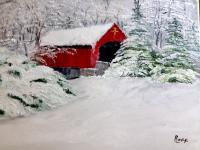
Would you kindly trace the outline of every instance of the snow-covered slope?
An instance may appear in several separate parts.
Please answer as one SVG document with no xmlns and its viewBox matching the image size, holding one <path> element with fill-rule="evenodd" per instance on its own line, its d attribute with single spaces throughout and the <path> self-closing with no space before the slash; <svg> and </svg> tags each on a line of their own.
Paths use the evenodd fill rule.
<svg viewBox="0 0 200 150">
<path fill-rule="evenodd" d="M 0 49 L 0 116 L 8 116 L 13 117 L 25 115 L 35 112 L 50 109 L 66 103 L 69 101 L 71 96 L 74 95 L 71 91 L 70 87 L 68 83 L 62 75 L 58 73 L 53 71 L 53 69 L 43 66 L 37 66 L 35 63 L 31 62 L 24 57 L 18 54 L 9 51 L 4 49 Z"/>
<path fill-rule="evenodd" d="M 0 122 L 0 149 L 5 150 L 63 150 L 69 149 L 70 150 L 199 150 L 200 146 L 200 114 L 200 83 L 196 83 L 192 85 L 178 84 L 164 84 L 156 83 L 146 80 L 127 78 L 111 78 L 109 79 L 92 77 L 94 78 L 81 78 L 76 80 L 70 81 L 74 88 L 79 91 L 78 100 L 71 104 L 57 110 L 22 119 L 12 121 Z M 185 143 L 175 143 L 174 138 L 176 134 L 181 138 L 187 138 L 189 142 Z"/>
</svg>

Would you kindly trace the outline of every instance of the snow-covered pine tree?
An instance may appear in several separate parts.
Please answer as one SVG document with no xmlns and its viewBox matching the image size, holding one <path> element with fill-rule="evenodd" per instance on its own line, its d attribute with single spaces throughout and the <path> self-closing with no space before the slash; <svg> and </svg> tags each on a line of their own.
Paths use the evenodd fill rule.
<svg viewBox="0 0 200 150">
<path fill-rule="evenodd" d="M 200 72 L 200 33 L 198 27 L 194 22 L 193 25 L 189 27 L 189 29 L 185 32 L 187 33 L 186 36 L 187 48 L 189 52 L 190 56 L 192 59 L 195 65 L 195 70 L 198 72 Z"/>
<path fill-rule="evenodd" d="M 166 30 L 167 35 L 166 39 L 166 43 L 162 50 L 160 60 L 159 59 L 160 64 L 155 67 L 153 71 L 154 77 L 154 78 L 159 80 L 163 82 L 172 82 L 191 83 L 195 78 L 196 73 L 194 70 L 193 64 L 190 59 L 186 44 L 182 31 L 182 25 L 180 21 L 176 18 L 173 18 L 172 20 L 168 22 L 168 26 Z"/>
<path fill-rule="evenodd" d="M 193 25 L 186 31 L 187 35 L 186 34 L 187 42 L 187 47 L 189 51 L 200 51 L 200 39 L 199 32 L 198 28 L 194 22 Z"/>
<path fill-rule="evenodd" d="M 116 57 L 111 64 L 111 67 L 106 71 L 105 76 L 109 76 L 110 75 L 115 76 L 119 76 L 140 77 L 146 77 L 151 76 L 151 71 L 153 67 L 151 51 L 151 45 L 152 41 L 150 41 L 151 37 L 150 33 L 148 30 L 147 25 L 145 22 L 144 17 L 141 10 L 141 1 L 139 0 L 134 0 L 134 5 L 132 17 L 131 19 L 132 21 L 128 27 L 127 27 L 129 35 L 128 39 L 123 43 L 121 49 L 117 52 Z"/>
</svg>

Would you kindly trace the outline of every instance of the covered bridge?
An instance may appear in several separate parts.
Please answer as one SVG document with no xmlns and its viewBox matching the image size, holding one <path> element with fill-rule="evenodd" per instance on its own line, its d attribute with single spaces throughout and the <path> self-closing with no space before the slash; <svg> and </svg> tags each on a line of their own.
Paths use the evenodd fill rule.
<svg viewBox="0 0 200 150">
<path fill-rule="evenodd" d="M 114 23 L 112 24 L 98 25 L 89 27 L 79 28 L 64 30 L 60 30 L 48 32 L 47 34 L 42 37 L 39 51 L 35 55 L 37 59 L 41 64 L 46 65 L 50 67 L 58 69 L 65 68 L 95 68 L 98 61 L 105 62 L 111 62 L 114 58 L 116 53 L 119 49 L 121 44 L 126 38 L 125 33 L 121 30 L 119 26 Z"/>
</svg>

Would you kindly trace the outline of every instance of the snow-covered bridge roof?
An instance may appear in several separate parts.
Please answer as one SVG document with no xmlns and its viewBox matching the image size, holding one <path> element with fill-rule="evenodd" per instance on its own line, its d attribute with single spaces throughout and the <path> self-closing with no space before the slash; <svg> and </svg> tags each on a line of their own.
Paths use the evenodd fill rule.
<svg viewBox="0 0 200 150">
<path fill-rule="evenodd" d="M 41 42 L 40 46 L 73 46 L 78 45 L 82 46 L 89 45 L 94 46 L 99 39 L 114 25 L 114 23 L 110 23 L 110 24 L 99 25 L 87 27 L 71 29 L 63 30 L 49 31 L 46 35 L 41 38 Z"/>
</svg>

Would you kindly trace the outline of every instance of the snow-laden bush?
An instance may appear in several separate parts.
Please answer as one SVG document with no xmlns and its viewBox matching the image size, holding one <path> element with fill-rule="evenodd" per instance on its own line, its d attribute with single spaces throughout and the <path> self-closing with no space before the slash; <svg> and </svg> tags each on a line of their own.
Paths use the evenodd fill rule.
<svg viewBox="0 0 200 150">
<path fill-rule="evenodd" d="M 0 48 L 0 116 L 7 116 L 14 117 L 27 115 L 36 112 L 46 110 L 57 107 L 60 105 L 65 104 L 70 101 L 71 97 L 75 95 L 73 91 L 71 90 L 70 86 L 64 77 L 64 76 L 59 73 L 48 67 L 43 66 L 39 66 L 34 62 L 29 61 L 27 58 L 21 55 L 14 52 L 11 52 L 5 49 Z"/>
<path fill-rule="evenodd" d="M 152 75 L 153 73 L 152 77 L 154 80 L 159 81 L 165 83 L 163 82 L 176 83 L 176 82 L 183 83 L 193 83 L 195 81 L 197 73 L 194 71 L 190 69 L 184 69 L 180 68 L 175 69 L 174 67 L 168 67 L 166 68 L 162 66 L 159 66 L 155 67 L 152 71 Z"/>
</svg>

